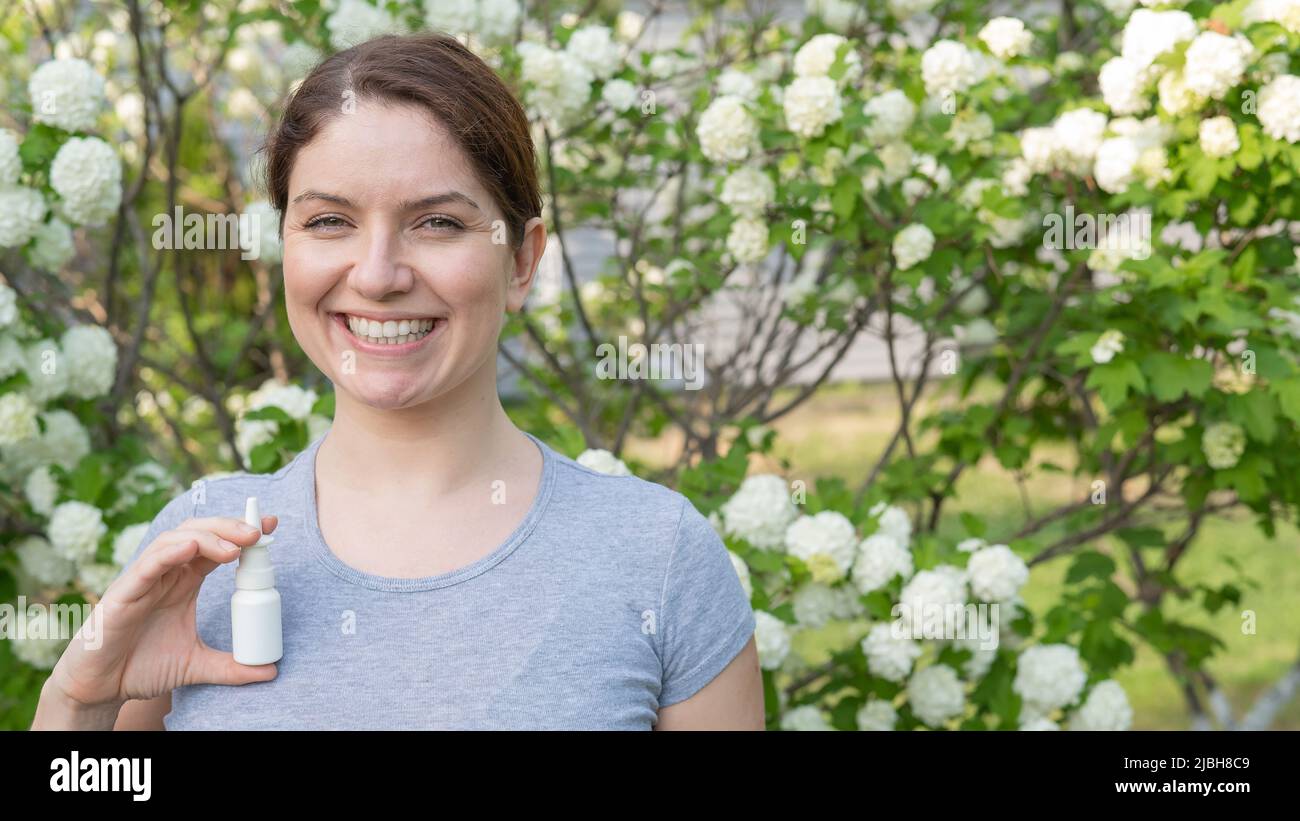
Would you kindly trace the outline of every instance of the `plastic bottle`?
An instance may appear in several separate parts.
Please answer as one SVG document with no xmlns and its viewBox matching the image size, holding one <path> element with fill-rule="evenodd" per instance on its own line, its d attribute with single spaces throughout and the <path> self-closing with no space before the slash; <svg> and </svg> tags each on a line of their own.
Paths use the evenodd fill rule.
<svg viewBox="0 0 1300 821">
<path fill-rule="evenodd" d="M 278 661 L 282 656 L 281 598 L 274 586 L 275 578 L 268 547 L 274 538 L 263 534 L 256 544 L 242 549 L 235 577 L 236 591 L 231 598 L 232 640 L 233 656 L 236 662 L 248 665 L 260 665 Z M 257 497 L 247 497 L 244 521 L 261 531 L 261 520 Z"/>
</svg>

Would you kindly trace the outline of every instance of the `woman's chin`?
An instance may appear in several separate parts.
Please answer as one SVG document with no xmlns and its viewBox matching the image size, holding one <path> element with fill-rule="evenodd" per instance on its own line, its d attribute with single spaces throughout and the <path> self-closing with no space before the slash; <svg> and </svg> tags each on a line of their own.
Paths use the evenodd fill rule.
<svg viewBox="0 0 1300 821">
<path fill-rule="evenodd" d="M 412 406 L 423 403 L 429 396 L 428 386 L 408 375 L 397 373 L 374 373 L 366 375 L 353 374 L 343 377 L 344 382 L 335 384 L 348 392 L 357 401 L 367 406 L 382 410 L 393 410 Z"/>
</svg>

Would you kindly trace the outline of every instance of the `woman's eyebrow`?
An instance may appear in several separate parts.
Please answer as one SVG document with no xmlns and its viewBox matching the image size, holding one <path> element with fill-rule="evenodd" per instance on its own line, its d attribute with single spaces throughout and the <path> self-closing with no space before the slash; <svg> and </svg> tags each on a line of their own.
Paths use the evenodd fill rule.
<svg viewBox="0 0 1300 821">
<path fill-rule="evenodd" d="M 460 191 L 450 191 L 424 197 L 413 201 L 402 201 L 399 205 L 399 210 L 408 211 L 443 204 L 449 202 L 461 202 L 481 211 L 482 210 L 475 200 Z M 353 203 L 344 197 L 313 190 L 306 190 L 293 199 L 293 204 L 310 199 L 318 199 L 338 204 L 347 207 L 352 207 Z"/>
<path fill-rule="evenodd" d="M 399 206 L 399 210 L 408 211 L 443 204 L 449 202 L 461 202 L 481 211 L 482 210 L 474 200 L 464 193 L 454 190 L 428 196 L 412 201 L 403 201 Z"/>
</svg>

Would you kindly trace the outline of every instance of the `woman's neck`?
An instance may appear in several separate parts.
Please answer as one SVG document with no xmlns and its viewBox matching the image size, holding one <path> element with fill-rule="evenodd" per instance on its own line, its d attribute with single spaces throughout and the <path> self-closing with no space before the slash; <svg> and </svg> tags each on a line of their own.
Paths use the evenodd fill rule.
<svg viewBox="0 0 1300 821">
<path fill-rule="evenodd" d="M 422 405 L 398 409 L 379 409 L 365 404 L 337 389 L 334 421 L 317 453 L 317 480 L 364 495 L 413 496 L 426 499 L 453 495 L 460 489 L 516 473 L 524 464 L 532 464 L 535 446 L 511 421 L 501 405 L 494 380 L 488 389 L 466 386 Z"/>
</svg>

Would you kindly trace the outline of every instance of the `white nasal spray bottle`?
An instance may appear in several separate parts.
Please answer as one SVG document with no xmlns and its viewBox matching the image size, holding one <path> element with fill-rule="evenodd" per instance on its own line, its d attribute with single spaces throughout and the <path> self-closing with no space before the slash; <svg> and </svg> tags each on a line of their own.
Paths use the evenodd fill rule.
<svg viewBox="0 0 1300 821">
<path fill-rule="evenodd" d="M 263 533 L 254 545 L 242 548 L 235 576 L 236 592 L 232 595 L 231 606 L 233 658 L 236 662 L 247 665 L 260 665 L 278 661 L 282 656 L 281 598 L 274 586 L 274 571 L 267 546 L 274 540 Z M 257 497 L 247 497 L 244 521 L 261 532 L 261 519 Z"/>
</svg>

